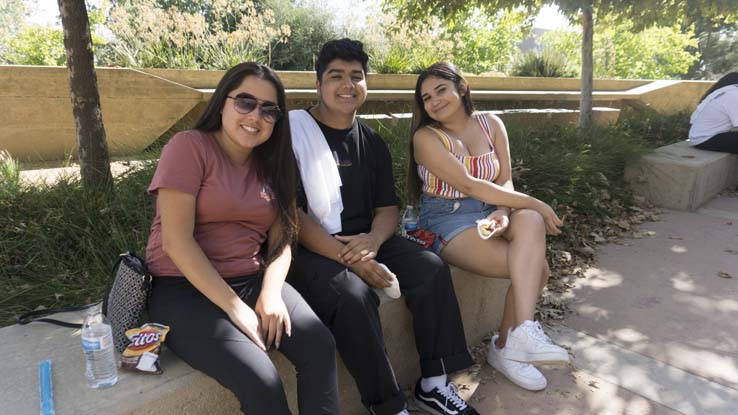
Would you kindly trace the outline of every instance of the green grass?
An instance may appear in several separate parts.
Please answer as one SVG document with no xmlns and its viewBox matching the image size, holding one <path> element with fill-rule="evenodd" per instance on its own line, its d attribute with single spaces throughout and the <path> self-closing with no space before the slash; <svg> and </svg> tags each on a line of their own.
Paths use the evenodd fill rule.
<svg viewBox="0 0 738 415">
<path fill-rule="evenodd" d="M 108 280 L 112 263 L 119 253 L 126 250 L 134 250 L 143 254 L 153 213 L 153 200 L 144 192 L 153 174 L 154 164 L 149 164 L 138 170 L 132 171 L 116 179 L 114 196 L 102 199 L 86 196 L 76 178 L 63 178 L 54 185 L 20 186 L 14 193 L 2 192 L 0 199 L 0 289 L 4 294 L 0 300 L 0 325 L 10 324 L 14 315 L 43 306 L 47 308 L 69 305 L 77 305 L 98 301 Z"/>
<path fill-rule="evenodd" d="M 49 308 L 98 301 L 109 278 L 110 268 L 120 251 L 131 250 L 143 255 L 154 211 L 153 198 L 145 193 L 155 169 L 155 163 L 146 163 L 115 179 L 115 195 L 101 199 L 91 198 L 82 191 L 79 181 L 72 178 L 63 179 L 53 185 L 27 186 L 18 180 L 18 168 L 11 159 L 0 157 L 0 291 L 4 293 L 0 301 L 0 325 L 12 324 L 15 315 L 42 306 Z M 566 221 L 563 237 L 556 238 L 557 244 L 574 245 L 607 220 L 622 215 L 631 197 L 622 181 L 624 163 L 650 148 L 686 138 L 681 119 L 650 115 L 647 120 L 628 116 L 615 126 L 582 132 L 574 127 L 549 124 L 533 126 L 527 129 L 511 127 L 509 131 L 516 187 L 551 204 Z M 393 167 L 399 196 L 404 199 L 404 183 L 408 122 L 376 126 L 387 142 L 393 155 Z"/>
</svg>

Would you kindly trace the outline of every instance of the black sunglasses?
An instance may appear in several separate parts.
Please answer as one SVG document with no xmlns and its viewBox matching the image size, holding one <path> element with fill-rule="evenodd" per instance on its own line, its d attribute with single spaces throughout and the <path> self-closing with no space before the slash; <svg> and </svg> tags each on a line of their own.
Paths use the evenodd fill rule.
<svg viewBox="0 0 738 415">
<path fill-rule="evenodd" d="M 269 123 L 274 123 L 281 118 L 282 112 L 278 106 L 272 102 L 264 101 L 261 102 L 252 95 L 245 93 L 240 93 L 234 97 L 230 95 L 226 97 L 234 100 L 234 109 L 241 114 L 248 114 L 255 110 L 258 107 L 260 107 L 260 113 L 262 118 Z"/>
</svg>

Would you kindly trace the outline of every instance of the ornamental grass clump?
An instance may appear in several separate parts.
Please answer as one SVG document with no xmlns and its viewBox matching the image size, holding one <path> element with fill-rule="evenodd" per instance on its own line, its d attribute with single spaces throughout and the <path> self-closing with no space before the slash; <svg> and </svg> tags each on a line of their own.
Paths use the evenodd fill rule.
<svg viewBox="0 0 738 415">
<path fill-rule="evenodd" d="M 155 0 L 129 1 L 116 2 L 111 10 L 108 26 L 115 36 L 115 40 L 110 43 L 111 63 L 128 67 L 180 68 L 195 69 L 227 69 L 240 62 L 253 61 L 269 64 L 271 49 L 280 42 L 286 42 L 290 35 L 290 28 L 287 24 L 278 25 L 271 9 L 257 10 L 255 3 L 251 1 L 223 0 L 212 1 L 194 0 L 179 8 L 175 6 L 163 7 Z"/>
</svg>

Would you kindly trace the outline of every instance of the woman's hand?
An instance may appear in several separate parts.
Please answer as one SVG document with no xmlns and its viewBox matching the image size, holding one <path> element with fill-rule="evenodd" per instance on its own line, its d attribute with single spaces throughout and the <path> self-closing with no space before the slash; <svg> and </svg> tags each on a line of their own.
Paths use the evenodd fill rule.
<svg viewBox="0 0 738 415">
<path fill-rule="evenodd" d="M 283 331 L 287 336 L 291 336 L 291 321 L 286 307 L 280 293 L 273 293 L 262 290 L 256 303 L 255 311 L 260 320 L 261 334 L 265 341 L 267 350 L 273 343 L 277 350 L 280 346 Z"/>
<path fill-rule="evenodd" d="M 490 237 L 498 236 L 504 233 L 508 229 L 510 221 L 509 218 L 509 212 L 505 209 L 497 209 L 485 218 L 492 223 L 487 229 L 491 232 Z"/>
<path fill-rule="evenodd" d="M 242 302 L 231 311 L 227 313 L 231 321 L 251 339 L 257 346 L 266 351 L 266 347 L 262 336 L 258 317 L 254 310 L 244 303 Z"/>
<path fill-rule="evenodd" d="M 559 227 L 563 225 L 563 221 L 559 218 L 551 207 L 547 204 L 539 200 L 538 199 L 536 205 L 534 208 L 543 218 L 546 229 L 547 234 L 553 235 L 557 235 L 561 233 Z"/>
</svg>

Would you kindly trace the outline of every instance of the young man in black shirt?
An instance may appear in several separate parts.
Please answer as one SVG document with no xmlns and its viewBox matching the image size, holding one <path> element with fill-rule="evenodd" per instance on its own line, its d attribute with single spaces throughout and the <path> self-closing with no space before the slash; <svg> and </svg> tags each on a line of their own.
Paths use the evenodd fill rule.
<svg viewBox="0 0 738 415">
<path fill-rule="evenodd" d="M 385 349 L 378 309 L 379 299 L 373 288 L 389 287 L 395 274 L 406 303 L 413 316 L 414 331 L 422 376 L 415 387 L 415 399 L 421 407 L 435 414 L 473 415 L 478 413 L 458 396 L 454 385 L 448 383 L 447 374 L 470 366 L 474 363 L 467 349 L 459 308 L 448 267 L 439 257 L 415 244 L 395 235 L 399 219 L 390 154 L 387 146 L 378 134 L 355 118 L 356 112 L 366 99 L 367 56 L 360 42 L 343 39 L 327 42 L 323 47 L 316 63 L 319 104 L 299 114 L 290 114 L 294 146 L 306 193 L 315 190 L 308 182 L 315 177 L 306 177 L 306 164 L 317 162 L 302 153 L 295 137 L 302 128 L 301 123 L 317 124 L 318 129 L 303 142 L 311 146 L 321 139 L 328 143 L 323 154 L 329 151 L 335 161 L 340 178 L 335 185 L 340 187 L 340 225 L 336 212 L 331 226 L 316 214 L 309 194 L 302 198 L 305 212 L 301 212 L 300 242 L 288 280 L 303 296 L 334 335 L 338 350 L 347 368 L 356 381 L 363 403 L 373 415 L 407 414 L 405 397 L 398 386 Z"/>
</svg>

